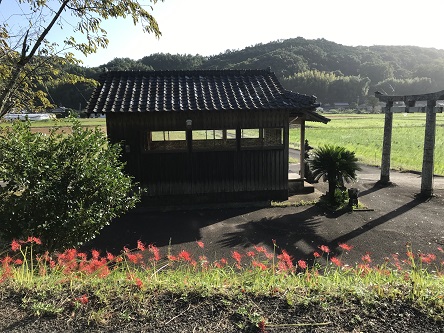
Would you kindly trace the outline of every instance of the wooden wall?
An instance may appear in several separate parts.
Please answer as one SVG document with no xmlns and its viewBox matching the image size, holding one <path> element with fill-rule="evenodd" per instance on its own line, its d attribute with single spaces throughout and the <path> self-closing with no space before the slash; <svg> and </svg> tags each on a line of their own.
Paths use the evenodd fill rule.
<svg viewBox="0 0 444 333">
<path fill-rule="evenodd" d="M 120 113 L 107 114 L 107 126 L 108 136 L 111 142 L 122 142 L 124 149 L 123 157 L 127 164 L 127 171 L 147 189 L 146 196 L 154 198 L 175 198 L 182 201 L 186 196 L 201 201 L 231 201 L 254 200 L 282 200 L 288 198 L 288 111 L 203 111 L 197 112 Z M 147 151 L 143 144 L 148 131 L 177 130 L 186 130 L 186 120 L 192 120 L 192 129 L 284 128 L 284 141 L 281 147 L 264 147 L 244 148 L 239 146 L 234 150 L 222 150 L 167 152 Z"/>
</svg>

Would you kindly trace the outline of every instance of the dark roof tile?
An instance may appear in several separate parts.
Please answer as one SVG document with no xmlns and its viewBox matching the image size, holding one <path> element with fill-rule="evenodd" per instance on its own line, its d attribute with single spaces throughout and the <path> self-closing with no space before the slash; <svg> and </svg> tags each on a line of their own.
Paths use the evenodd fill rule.
<svg viewBox="0 0 444 333">
<path fill-rule="evenodd" d="M 192 71 L 129 71 L 107 72 L 101 77 L 99 86 L 94 90 L 87 107 L 87 112 L 92 113 L 123 112 L 184 111 L 203 110 L 237 110 L 241 109 L 258 110 L 288 109 L 293 113 L 302 112 L 312 114 L 317 105 L 316 97 L 304 95 L 285 90 L 280 83 L 274 73 L 268 70 L 196 70 Z M 313 120 L 327 122 L 326 118 L 316 114 Z"/>
</svg>

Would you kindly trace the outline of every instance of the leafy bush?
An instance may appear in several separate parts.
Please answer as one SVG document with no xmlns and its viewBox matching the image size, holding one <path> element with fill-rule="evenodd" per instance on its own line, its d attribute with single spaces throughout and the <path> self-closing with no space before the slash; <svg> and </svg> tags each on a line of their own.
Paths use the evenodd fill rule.
<svg viewBox="0 0 444 333">
<path fill-rule="evenodd" d="M 103 227 L 116 217 L 134 207 L 140 196 L 132 191 L 134 186 L 131 178 L 123 173 L 124 164 L 119 160 L 121 146 L 109 144 L 105 136 L 98 128 L 94 130 L 82 128 L 79 122 L 73 118 L 70 133 L 64 133 L 56 128 L 50 129 L 49 134 L 32 133 L 29 122 L 17 122 L 0 130 L 0 179 L 4 182 L 0 192 L 0 238 L 9 241 L 15 238 L 25 238 L 29 236 L 37 236 L 52 250 L 77 246 L 95 237 Z"/>
</svg>

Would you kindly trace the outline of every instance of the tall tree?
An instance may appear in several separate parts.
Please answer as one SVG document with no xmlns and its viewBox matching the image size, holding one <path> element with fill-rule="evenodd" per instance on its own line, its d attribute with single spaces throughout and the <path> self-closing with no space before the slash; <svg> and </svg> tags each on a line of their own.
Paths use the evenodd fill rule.
<svg viewBox="0 0 444 333">
<path fill-rule="evenodd" d="M 23 0 L 16 2 L 5 0 L 0 0 L 0 9 L 3 13 L 2 6 L 18 6 L 20 20 L 14 14 L 0 25 L 0 118 L 14 107 L 31 108 L 38 101 L 40 105 L 45 106 L 50 104 L 45 89 L 46 83 L 61 75 L 61 70 L 64 65 L 78 63 L 74 56 L 73 51 L 79 51 L 85 55 L 96 52 L 98 48 L 105 48 L 108 44 L 107 32 L 102 27 L 102 21 L 111 18 L 122 18 L 131 17 L 135 25 L 139 22 L 146 33 L 154 33 L 157 38 L 161 34 L 156 20 L 149 12 L 158 0 L 46 0 Z M 50 31 L 67 28 L 71 30 L 61 46 L 50 40 Z M 72 83 L 81 80 L 79 76 L 71 75 L 67 77 Z M 86 40 L 82 41 L 75 40 L 78 34 L 83 35 Z M 5 13 L 7 8 L 3 7 Z"/>
</svg>

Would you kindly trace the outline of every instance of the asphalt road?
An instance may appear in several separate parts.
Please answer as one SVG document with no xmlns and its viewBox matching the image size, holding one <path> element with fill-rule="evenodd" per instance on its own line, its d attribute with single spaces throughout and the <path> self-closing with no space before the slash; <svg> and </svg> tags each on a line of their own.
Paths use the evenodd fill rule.
<svg viewBox="0 0 444 333">
<path fill-rule="evenodd" d="M 363 254 L 369 253 L 375 262 L 383 262 L 385 257 L 389 257 L 394 253 L 405 253 L 407 244 L 411 244 L 413 251 L 433 252 L 444 261 L 444 254 L 439 252 L 438 247 L 444 247 L 444 178 L 436 177 L 434 183 L 436 196 L 428 200 L 417 198 L 420 191 L 420 176 L 416 174 L 391 172 L 392 186 L 380 187 L 376 184 L 380 173 L 379 168 L 363 166 L 356 183 L 349 185 L 360 189 L 360 201 L 370 210 L 347 212 L 332 212 L 316 205 L 280 208 L 243 206 L 234 208 L 226 207 L 161 212 L 142 209 L 134 210 L 105 228 L 97 238 L 85 247 L 111 251 L 117 253 L 125 246 L 135 247 L 137 240 L 157 245 L 165 255 L 169 251 L 176 254 L 184 248 L 197 256 L 204 253 L 210 260 L 230 257 L 233 250 L 245 252 L 257 245 L 266 246 L 273 252 L 273 238 L 280 249 L 285 249 L 296 259 L 312 260 L 314 251 L 319 251 L 319 245 L 328 245 L 332 251 L 332 255 L 340 256 L 346 262 L 352 265 L 360 261 Z M 346 243 L 354 247 L 350 253 L 345 253 L 338 247 L 338 243 Z M 319 195 L 327 189 L 327 183 L 315 184 L 316 191 L 315 195 Z M 292 199 L 308 201 L 313 198 L 313 194 L 308 196 L 298 196 Z M 195 241 L 203 241 L 206 247 L 200 250 Z"/>
</svg>

